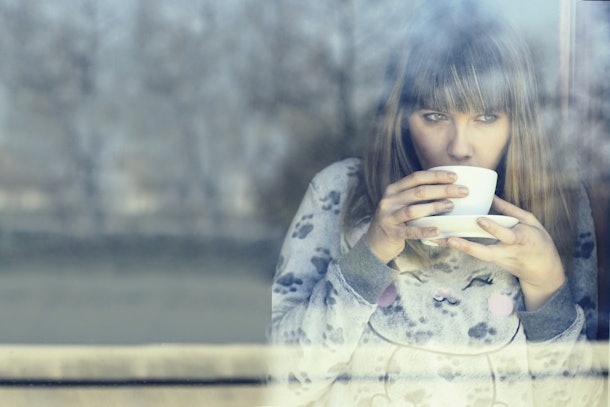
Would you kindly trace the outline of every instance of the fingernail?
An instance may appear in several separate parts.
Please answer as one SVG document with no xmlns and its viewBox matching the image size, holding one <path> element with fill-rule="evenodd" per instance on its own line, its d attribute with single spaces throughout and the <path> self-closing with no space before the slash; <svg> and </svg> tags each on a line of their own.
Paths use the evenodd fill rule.
<svg viewBox="0 0 610 407">
<path fill-rule="evenodd" d="M 433 228 L 429 228 L 425 230 L 425 237 L 432 237 L 438 235 L 439 231 L 438 228 L 434 227 Z"/>
<path fill-rule="evenodd" d="M 487 219 L 483 218 L 478 218 L 477 221 L 482 227 L 488 227 L 489 225 L 489 223 Z"/>
<path fill-rule="evenodd" d="M 442 203 L 444 204 L 443 205 L 442 210 L 447 211 L 449 211 L 453 209 L 454 207 L 454 205 L 452 201 L 446 201 Z"/>
<path fill-rule="evenodd" d="M 448 178 L 453 181 L 456 181 L 457 179 L 458 178 L 456 173 L 452 172 L 448 172 L 446 173 Z"/>
<path fill-rule="evenodd" d="M 459 248 L 459 242 L 457 240 L 453 239 L 448 239 L 447 241 L 447 245 L 453 248 Z"/>
<path fill-rule="evenodd" d="M 468 195 L 469 191 L 467 187 L 461 186 L 459 186 L 458 189 L 458 193 L 460 196 L 464 196 Z"/>
</svg>

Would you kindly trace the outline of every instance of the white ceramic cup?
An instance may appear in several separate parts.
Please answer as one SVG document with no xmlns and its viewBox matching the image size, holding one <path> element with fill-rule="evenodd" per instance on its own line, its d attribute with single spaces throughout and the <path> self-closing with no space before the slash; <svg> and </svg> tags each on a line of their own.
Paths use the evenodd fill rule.
<svg viewBox="0 0 610 407">
<path fill-rule="evenodd" d="M 463 198 L 450 198 L 454 205 L 454 209 L 449 212 L 441 214 L 442 216 L 473 215 L 486 215 L 490 211 L 495 191 L 497 180 L 497 173 L 492 170 L 480 167 L 468 166 L 440 166 L 429 169 L 432 171 L 439 170 L 448 171 L 456 173 L 458 178 L 455 184 L 464 186 L 469 189 L 469 195 Z"/>
</svg>

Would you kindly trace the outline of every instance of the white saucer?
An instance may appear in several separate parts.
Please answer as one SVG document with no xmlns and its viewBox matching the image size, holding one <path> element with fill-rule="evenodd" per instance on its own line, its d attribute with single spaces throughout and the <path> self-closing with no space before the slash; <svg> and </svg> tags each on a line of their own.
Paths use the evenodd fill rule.
<svg viewBox="0 0 610 407">
<path fill-rule="evenodd" d="M 514 217 L 497 215 L 459 215 L 455 216 L 447 215 L 442 216 L 432 216 L 422 218 L 408 222 L 408 225 L 412 225 L 422 227 L 439 227 L 440 234 L 432 239 L 446 238 L 454 236 L 466 238 L 477 238 L 496 239 L 491 235 L 478 226 L 476 219 L 484 217 L 504 227 L 510 228 L 517 224 L 518 220 Z M 429 240 L 421 240 L 426 244 L 437 245 Z"/>
</svg>

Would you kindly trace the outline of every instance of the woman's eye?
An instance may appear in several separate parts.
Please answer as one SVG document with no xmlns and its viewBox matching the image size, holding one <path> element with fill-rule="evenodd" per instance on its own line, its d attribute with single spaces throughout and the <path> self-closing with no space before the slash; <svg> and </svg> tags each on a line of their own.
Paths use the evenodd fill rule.
<svg viewBox="0 0 610 407">
<path fill-rule="evenodd" d="M 423 114 L 423 118 L 428 122 L 432 123 L 436 123 L 447 119 L 447 116 L 444 114 L 436 112 L 430 112 L 432 113 L 427 113 Z"/>
<path fill-rule="evenodd" d="M 476 120 L 480 122 L 489 124 L 495 122 L 499 117 L 497 114 L 487 113 L 479 116 L 478 116 Z"/>
</svg>

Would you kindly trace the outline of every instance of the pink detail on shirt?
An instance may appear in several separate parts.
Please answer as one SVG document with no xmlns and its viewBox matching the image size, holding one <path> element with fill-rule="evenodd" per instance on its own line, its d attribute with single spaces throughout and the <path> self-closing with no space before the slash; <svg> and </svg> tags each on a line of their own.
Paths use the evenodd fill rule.
<svg viewBox="0 0 610 407">
<path fill-rule="evenodd" d="M 492 294 L 488 300 L 488 309 L 494 316 L 499 317 L 506 317 L 510 316 L 513 312 L 514 308 L 514 302 L 509 296 L 501 294 Z"/>
<path fill-rule="evenodd" d="M 397 292 L 396 287 L 393 283 L 389 285 L 379 297 L 377 301 L 378 306 L 382 307 L 386 307 L 392 304 L 395 300 L 397 296 Z"/>
</svg>

